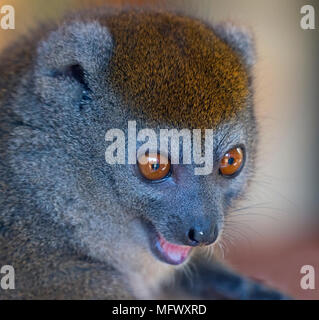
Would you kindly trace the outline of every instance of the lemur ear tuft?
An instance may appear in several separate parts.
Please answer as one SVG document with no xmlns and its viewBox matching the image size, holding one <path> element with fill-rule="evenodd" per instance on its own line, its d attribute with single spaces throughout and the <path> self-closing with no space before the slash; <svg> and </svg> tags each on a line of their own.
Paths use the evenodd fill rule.
<svg viewBox="0 0 319 320">
<path fill-rule="evenodd" d="M 250 68 L 255 64 L 256 56 L 253 33 L 248 29 L 244 27 L 235 25 L 231 22 L 225 22 L 214 26 L 214 30 L 217 36 L 230 46 L 243 60 L 246 66 Z"/>
<path fill-rule="evenodd" d="M 43 75 L 50 75 L 66 73 L 70 76 L 74 76 L 74 78 L 83 84 L 84 80 L 84 75 L 88 75 L 93 76 L 98 74 L 108 62 L 112 51 L 112 40 L 108 29 L 102 26 L 97 22 L 80 22 L 74 21 L 62 25 L 58 30 L 51 33 L 47 39 L 42 42 L 38 49 L 38 54 L 36 66 L 37 72 Z"/>
</svg>

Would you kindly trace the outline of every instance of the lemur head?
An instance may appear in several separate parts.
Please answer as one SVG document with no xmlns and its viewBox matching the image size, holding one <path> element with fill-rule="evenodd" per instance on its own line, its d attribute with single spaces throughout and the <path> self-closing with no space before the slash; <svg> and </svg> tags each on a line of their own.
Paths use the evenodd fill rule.
<svg viewBox="0 0 319 320">
<path fill-rule="evenodd" d="M 230 24 L 223 24 L 213 27 L 197 20 L 169 13 L 129 11 L 111 14 L 99 13 L 88 16 L 80 21 L 71 19 L 43 40 L 39 46 L 33 72 L 32 103 L 22 111 L 23 117 L 41 130 L 42 142 L 34 143 L 34 157 L 30 163 L 25 158 L 22 176 L 32 172 L 31 187 L 39 190 L 39 205 L 49 211 L 56 224 L 71 225 L 73 244 L 80 245 L 90 255 L 101 260 L 128 256 L 127 262 L 141 263 L 141 256 L 159 264 L 180 264 L 189 256 L 191 249 L 214 243 L 223 230 L 223 223 L 232 202 L 243 192 L 253 168 L 256 132 L 252 98 L 251 73 L 254 57 L 251 36 Z M 107 164 L 105 160 L 105 133 L 112 128 L 122 129 L 126 135 L 129 120 L 137 121 L 137 130 L 146 128 L 214 129 L 213 154 L 213 169 L 209 175 L 194 175 L 195 164 L 156 164 L 158 154 L 150 154 L 145 164 Z M 34 160 L 40 165 L 34 167 Z"/>
</svg>

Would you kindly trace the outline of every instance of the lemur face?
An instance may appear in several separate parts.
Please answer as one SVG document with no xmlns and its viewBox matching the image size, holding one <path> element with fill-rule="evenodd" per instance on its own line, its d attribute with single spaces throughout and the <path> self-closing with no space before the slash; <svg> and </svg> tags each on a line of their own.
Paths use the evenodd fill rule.
<svg viewBox="0 0 319 320">
<path fill-rule="evenodd" d="M 113 55 L 110 61 L 110 86 L 115 94 L 126 107 L 132 119 L 137 120 L 140 128 L 213 129 L 216 136 L 214 142 L 214 167 L 212 173 L 207 176 L 194 176 L 194 165 L 172 164 L 160 164 L 160 156 L 169 158 L 170 154 L 153 153 L 148 155 L 147 163 L 138 165 L 138 169 L 128 169 L 127 176 L 131 176 L 132 183 L 121 189 L 142 206 L 141 218 L 149 236 L 151 251 L 164 262 L 178 264 L 184 261 L 193 247 L 200 245 L 209 245 L 215 242 L 222 231 L 224 218 L 232 199 L 238 195 L 243 188 L 246 172 L 245 168 L 247 138 L 241 113 L 245 113 L 247 106 L 249 94 L 248 74 L 240 57 L 208 27 L 194 20 L 167 14 L 140 14 L 124 13 L 106 22 L 115 43 Z"/>
<path fill-rule="evenodd" d="M 231 204 L 243 191 L 253 168 L 256 132 L 251 97 L 252 96 L 249 69 L 242 54 L 243 41 L 236 52 L 236 39 L 244 40 L 243 34 L 219 27 L 215 29 L 191 19 L 164 13 L 125 13 L 112 16 L 99 15 L 91 22 L 71 25 L 61 32 L 65 39 L 61 42 L 54 41 L 54 35 L 39 49 L 39 71 L 50 78 L 50 85 L 42 79 L 39 83 L 47 87 L 63 90 L 68 97 L 63 108 L 67 113 L 74 112 L 72 116 L 77 122 L 76 134 L 80 135 L 67 143 L 78 143 L 77 148 L 68 148 L 68 154 L 77 151 L 70 160 L 77 168 L 74 173 L 77 197 L 83 200 L 84 211 L 91 212 L 89 222 L 87 216 L 70 208 L 72 218 L 67 217 L 75 227 L 81 239 L 95 256 L 101 257 L 103 250 L 103 241 L 118 241 L 122 237 L 156 259 L 169 264 L 179 264 L 185 261 L 194 247 L 214 244 L 220 235 Z M 194 175 L 195 163 L 185 164 L 170 164 L 170 153 L 161 156 L 167 157 L 167 164 L 158 163 L 160 152 L 145 155 L 145 163 L 108 165 L 104 160 L 105 145 L 104 136 L 107 129 L 116 128 L 126 132 L 129 120 L 137 121 L 137 129 L 213 129 L 213 169 L 209 175 Z M 49 71 L 41 63 L 54 52 L 55 56 Z M 43 99 L 53 99 L 55 104 L 61 104 L 60 99 L 42 92 Z M 62 75 L 67 83 L 55 82 Z M 70 111 L 73 105 L 78 105 L 77 111 Z"/>
</svg>

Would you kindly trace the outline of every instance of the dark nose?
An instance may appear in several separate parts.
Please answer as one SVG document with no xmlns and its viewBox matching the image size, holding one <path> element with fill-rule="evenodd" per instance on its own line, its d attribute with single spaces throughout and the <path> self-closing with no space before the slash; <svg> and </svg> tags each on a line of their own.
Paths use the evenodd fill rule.
<svg viewBox="0 0 319 320">
<path fill-rule="evenodd" d="M 187 234 L 187 239 L 188 245 L 194 246 L 203 245 L 209 245 L 213 243 L 217 240 L 219 233 L 219 228 L 217 224 L 215 224 L 209 231 L 208 228 L 203 228 L 196 226 L 190 228 Z"/>
</svg>

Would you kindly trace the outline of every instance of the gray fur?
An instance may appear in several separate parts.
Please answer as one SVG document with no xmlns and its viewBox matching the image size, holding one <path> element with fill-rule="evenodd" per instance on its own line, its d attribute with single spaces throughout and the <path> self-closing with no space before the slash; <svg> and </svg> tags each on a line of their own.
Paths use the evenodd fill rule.
<svg viewBox="0 0 319 320">
<path fill-rule="evenodd" d="M 239 54 L 245 63 L 248 68 L 252 68 L 256 61 L 256 52 L 254 42 L 253 34 L 249 29 L 242 26 L 237 26 L 230 22 L 223 22 L 225 23 L 217 24 L 214 28 L 215 33 L 229 45 L 233 50 Z"/>
<path fill-rule="evenodd" d="M 126 128 L 128 120 L 132 120 L 131 115 L 120 99 L 112 91 L 108 82 L 108 62 L 114 48 L 112 38 L 107 29 L 99 24 L 98 20 L 90 17 L 85 20 L 69 20 L 60 27 L 53 26 L 40 30 L 32 37 L 20 41 L 3 53 L 0 59 L 0 113 L 1 117 L 0 146 L 0 186 L 1 190 L 0 215 L 0 265 L 11 264 L 16 268 L 16 291 L 0 291 L 0 298 L 95 299 L 154 298 L 167 295 L 160 291 L 163 281 L 173 276 L 176 271 L 175 267 L 160 262 L 150 254 L 147 235 L 142 223 L 150 220 L 167 239 L 176 243 L 183 243 L 184 231 L 196 221 L 209 231 L 212 223 L 222 223 L 234 199 L 239 197 L 245 188 L 252 173 L 256 130 L 253 109 L 252 92 L 245 111 L 234 123 L 225 123 L 216 130 L 215 153 L 216 163 L 229 148 L 238 144 L 244 144 L 247 152 L 246 166 L 239 176 L 231 180 L 225 180 L 219 174 L 216 165 L 213 173 L 208 177 L 192 176 L 193 166 L 176 168 L 178 177 L 161 184 L 146 184 L 134 170 L 134 166 L 125 165 L 108 166 L 104 159 L 106 144 L 103 137 L 109 128 Z M 219 33 L 242 53 L 247 64 L 252 65 L 250 42 L 241 32 L 225 31 L 218 27 Z M 79 82 L 69 69 L 69 65 L 80 65 L 84 71 L 84 83 Z M 144 128 L 143 123 L 138 122 L 138 128 Z M 183 292 L 183 296 L 191 294 Z"/>
</svg>

